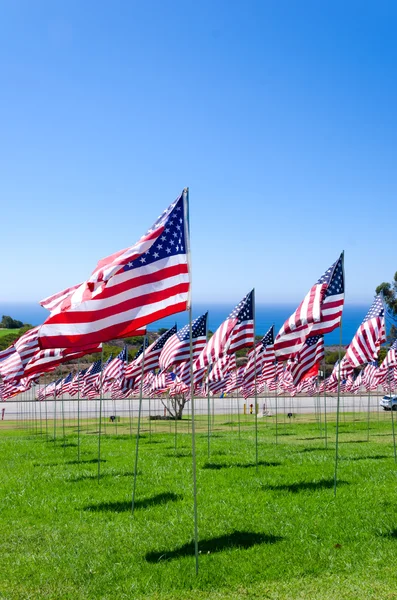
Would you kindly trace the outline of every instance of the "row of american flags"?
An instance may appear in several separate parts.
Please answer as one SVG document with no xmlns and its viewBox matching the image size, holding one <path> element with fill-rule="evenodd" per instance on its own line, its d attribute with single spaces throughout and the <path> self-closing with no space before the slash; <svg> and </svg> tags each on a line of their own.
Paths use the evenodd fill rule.
<svg viewBox="0 0 397 600">
<path fill-rule="evenodd" d="M 86 370 L 53 382 L 42 393 L 56 395 L 60 393 L 78 394 L 89 398 L 105 392 L 114 397 L 124 397 L 135 394 L 140 387 L 148 394 L 228 393 L 240 389 L 245 397 L 257 393 L 282 389 L 291 393 L 314 393 L 318 388 L 319 366 L 324 357 L 324 335 L 340 326 L 344 303 L 344 258 L 343 252 L 310 289 L 296 310 L 286 321 L 275 337 L 273 328 L 257 343 L 254 330 L 255 298 L 254 289 L 240 301 L 211 337 L 207 340 L 207 313 L 179 331 L 174 326 L 142 351 L 128 365 L 126 349 L 103 364 L 99 359 Z M 30 388 L 40 376 L 53 370 L 61 364 L 100 351 L 103 343 L 135 335 L 145 336 L 147 325 L 168 316 L 191 308 L 191 282 L 188 195 L 186 189 L 162 214 L 136 244 L 101 260 L 86 281 L 61 291 L 39 302 L 50 314 L 43 324 L 28 331 L 11 346 L 0 353 L 0 397 L 7 399 Z M 395 351 L 392 346 L 387 355 L 388 363 L 375 368 L 380 346 L 386 341 L 385 312 L 382 296 L 377 296 L 350 344 L 342 361 L 335 368 L 329 380 L 321 384 L 331 392 L 334 385 L 349 387 L 357 384 L 353 370 L 363 365 L 368 365 L 359 375 L 360 385 L 367 386 L 372 368 L 381 375 L 371 375 L 372 381 L 384 384 L 382 377 L 396 366 L 390 353 Z M 237 365 L 236 352 L 248 348 L 246 365 Z"/>
</svg>

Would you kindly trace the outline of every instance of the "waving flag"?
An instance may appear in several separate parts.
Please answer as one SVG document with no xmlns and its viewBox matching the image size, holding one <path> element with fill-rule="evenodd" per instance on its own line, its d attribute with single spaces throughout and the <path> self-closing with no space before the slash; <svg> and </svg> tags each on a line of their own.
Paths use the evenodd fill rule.
<svg viewBox="0 0 397 600">
<path fill-rule="evenodd" d="M 274 348 L 276 356 L 283 361 L 290 358 L 301 349 L 306 339 L 311 336 L 329 333 L 340 325 L 344 302 L 343 252 L 338 260 L 331 266 L 310 290 L 293 315 L 286 321 L 276 337 Z"/>
<path fill-rule="evenodd" d="M 167 340 L 161 352 L 159 359 L 160 369 L 166 369 L 171 365 L 180 363 L 190 359 L 190 324 L 186 324 L 182 329 Z M 208 313 L 203 314 L 192 322 L 192 340 L 193 360 L 195 360 L 204 348 L 206 341 L 207 317 Z"/>
<path fill-rule="evenodd" d="M 144 356 L 143 353 L 143 345 L 133 362 L 128 365 L 125 370 L 125 378 L 130 378 L 140 376 L 142 372 L 142 363 L 144 359 L 144 374 L 159 367 L 159 358 L 162 350 L 167 341 L 176 333 L 177 327 L 175 325 L 163 334 L 145 350 Z"/>
<path fill-rule="evenodd" d="M 353 367 L 357 367 L 368 362 L 375 360 L 378 356 L 378 351 L 382 343 L 386 342 L 385 328 L 384 309 L 383 300 L 381 295 L 377 295 L 373 303 L 363 321 L 359 327 L 355 335 L 346 352 L 345 356 L 347 360 Z"/>
<path fill-rule="evenodd" d="M 245 368 L 244 375 L 244 385 L 247 386 L 255 380 L 255 370 L 257 378 L 262 371 L 263 364 L 267 362 L 273 362 L 275 358 L 274 353 L 274 327 L 272 325 L 261 341 L 254 349 L 252 349 L 248 355 L 248 361 Z"/>
<path fill-rule="evenodd" d="M 189 308 L 190 296 L 188 211 L 186 194 L 182 194 L 177 200 L 168 207 L 149 230 L 134 246 L 118 252 L 100 261 L 88 280 L 65 296 L 40 328 L 39 335 L 41 348 L 71 347 L 97 343 L 142 333 L 146 325 L 162 318 Z M 47 306 L 53 305 L 46 299 Z"/>
<path fill-rule="evenodd" d="M 24 368 L 24 376 L 39 375 L 53 370 L 60 364 L 77 359 L 86 355 L 100 352 L 102 348 L 101 344 L 91 345 L 91 346 L 72 349 L 68 348 L 60 349 L 37 350 L 36 352 Z"/>
<path fill-rule="evenodd" d="M 253 289 L 236 307 L 221 325 L 207 343 L 196 361 L 194 366 L 195 370 L 202 369 L 213 363 L 224 355 L 233 353 L 242 348 L 253 345 L 254 341 L 253 300 Z"/>
<path fill-rule="evenodd" d="M 297 386 L 302 380 L 317 376 L 319 368 L 320 362 L 324 357 L 324 339 L 322 335 L 320 336 L 312 336 L 306 339 L 302 349 L 295 357 L 294 361 L 287 367 L 289 372 L 292 376 L 294 385 Z"/>
<path fill-rule="evenodd" d="M 39 349 L 38 338 L 38 334 L 39 326 L 25 332 L 8 350 L 9 352 L 8 358 L 6 358 L 0 362 L 0 373 L 6 383 L 19 380 L 24 374 L 25 367 L 30 360 Z"/>
<path fill-rule="evenodd" d="M 125 366 L 127 358 L 127 350 L 126 345 L 121 352 L 112 360 L 108 364 L 104 366 L 102 377 L 103 381 L 109 381 L 109 380 L 122 378 L 124 375 Z"/>
</svg>

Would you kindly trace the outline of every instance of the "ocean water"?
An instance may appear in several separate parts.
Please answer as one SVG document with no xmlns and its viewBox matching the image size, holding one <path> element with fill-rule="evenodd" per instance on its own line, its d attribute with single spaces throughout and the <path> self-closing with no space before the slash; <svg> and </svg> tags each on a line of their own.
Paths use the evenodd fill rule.
<svg viewBox="0 0 397 600">
<path fill-rule="evenodd" d="M 263 336 L 273 323 L 277 332 L 284 322 L 296 309 L 296 304 L 258 304 L 256 308 L 256 333 Z M 0 302 L 0 315 L 8 315 L 14 318 L 33 325 L 40 325 L 48 315 L 48 311 L 33 303 L 6 303 Z M 342 345 L 348 345 L 366 314 L 369 306 L 363 305 L 351 305 L 347 304 L 344 309 L 342 331 Z M 193 318 L 197 317 L 208 310 L 208 328 L 214 332 L 220 324 L 230 313 L 233 309 L 234 305 L 197 303 L 193 308 Z M 149 325 L 148 330 L 156 330 L 161 327 L 171 327 L 176 321 L 179 329 L 188 322 L 187 313 L 179 313 Z M 337 329 L 325 336 L 325 345 L 339 345 L 340 331 Z"/>
</svg>

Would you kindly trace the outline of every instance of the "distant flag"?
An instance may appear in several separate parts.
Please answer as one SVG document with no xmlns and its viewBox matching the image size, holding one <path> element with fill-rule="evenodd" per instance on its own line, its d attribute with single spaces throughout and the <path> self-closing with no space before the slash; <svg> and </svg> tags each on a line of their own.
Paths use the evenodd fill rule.
<svg viewBox="0 0 397 600">
<path fill-rule="evenodd" d="M 321 360 L 324 358 L 324 338 L 322 335 L 318 335 L 307 338 L 301 350 L 295 355 L 295 359 L 288 365 L 287 369 L 292 376 L 294 385 L 296 386 L 303 380 L 313 377 L 317 377 Z"/>
<path fill-rule="evenodd" d="M 226 354 L 232 354 L 238 350 L 254 344 L 254 331 L 253 310 L 254 294 L 253 289 L 236 307 L 216 331 L 205 346 L 196 361 L 194 366 L 195 370 L 207 367 Z"/>
<path fill-rule="evenodd" d="M 274 354 L 274 326 L 271 326 L 269 330 L 258 344 L 248 353 L 248 361 L 245 367 L 244 376 L 244 385 L 246 386 L 255 380 L 255 371 L 258 378 L 262 370 L 263 364 L 266 362 L 273 362 L 275 357 Z"/>
<path fill-rule="evenodd" d="M 80 346 L 143 333 L 147 324 L 189 308 L 190 302 L 189 246 L 188 223 L 188 209 L 185 194 L 181 194 L 179 198 L 166 209 L 144 236 L 133 246 L 101 260 L 87 281 L 71 291 L 55 309 L 40 328 L 39 335 L 41 348 L 46 348 Z"/>
<path fill-rule="evenodd" d="M 355 335 L 346 352 L 346 359 L 353 367 L 357 367 L 368 362 L 372 361 L 378 357 L 378 351 L 382 343 L 386 341 L 385 329 L 384 308 L 383 300 L 381 295 L 377 295 L 373 303 L 363 321 L 359 327 Z"/>
<path fill-rule="evenodd" d="M 145 373 L 159 367 L 159 358 L 162 350 L 167 341 L 176 333 L 177 329 L 176 325 L 175 325 L 163 334 L 145 350 L 144 357 L 143 352 L 139 352 L 134 361 L 127 366 L 125 370 L 125 377 L 128 378 L 140 376 L 142 372 L 142 363 L 144 359 L 144 373 Z"/>
<path fill-rule="evenodd" d="M 340 325 L 344 302 L 344 285 L 343 252 L 338 260 L 331 266 L 310 290 L 293 315 L 286 321 L 276 337 L 274 347 L 276 356 L 281 360 L 285 360 L 291 357 L 301 349 L 306 339 L 311 336 L 328 333 L 332 331 Z"/>
<path fill-rule="evenodd" d="M 162 349 L 159 358 L 159 364 L 161 369 L 167 369 L 168 367 L 185 361 L 190 360 L 190 324 L 186 324 L 181 330 L 177 332 L 167 340 Z M 195 360 L 206 345 L 207 317 L 208 313 L 205 314 L 195 319 L 192 323 L 192 342 L 193 360 Z"/>
<path fill-rule="evenodd" d="M 82 383 L 85 375 L 88 369 L 86 369 L 88 368 L 78 371 L 73 378 L 69 387 L 69 395 L 72 396 L 78 395 L 79 390 L 81 394 L 82 387 Z"/>
<path fill-rule="evenodd" d="M 102 380 L 105 381 L 122 378 L 124 375 L 125 367 L 127 356 L 127 348 L 125 345 L 120 353 L 106 365 L 104 366 L 102 374 Z"/>
<path fill-rule="evenodd" d="M 101 360 L 97 360 L 89 367 L 82 381 L 83 385 L 82 384 L 81 395 L 87 396 L 89 392 L 95 390 L 96 392 L 96 387 L 97 379 L 101 372 L 102 364 Z"/>
<path fill-rule="evenodd" d="M 397 366 L 397 340 L 395 340 L 390 347 L 380 367 L 380 371 L 386 370 L 391 367 L 393 367 Z"/>
</svg>

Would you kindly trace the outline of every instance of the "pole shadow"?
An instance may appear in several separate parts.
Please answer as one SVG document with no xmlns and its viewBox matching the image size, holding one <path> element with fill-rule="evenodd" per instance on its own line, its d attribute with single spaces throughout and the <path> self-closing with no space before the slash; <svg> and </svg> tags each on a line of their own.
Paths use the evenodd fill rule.
<svg viewBox="0 0 397 600">
<path fill-rule="evenodd" d="M 312 482 L 297 482 L 290 484 L 268 485 L 264 485 L 262 489 L 264 490 L 279 491 L 287 491 L 293 493 L 298 493 L 304 491 L 317 491 L 323 489 L 334 489 L 334 478 Z M 346 485 L 350 485 L 345 481 L 338 480 L 337 484 L 338 486 Z"/>
<path fill-rule="evenodd" d="M 243 531 L 234 531 L 233 533 L 213 538 L 204 539 L 199 541 L 199 552 L 203 554 L 208 554 L 236 548 L 241 549 L 248 549 L 256 545 L 263 544 L 273 544 L 282 541 L 283 538 L 279 536 Z M 157 563 L 164 560 L 170 560 L 182 557 L 195 555 L 195 545 L 193 540 L 172 551 L 165 550 L 157 552 L 150 552 L 145 555 L 145 561 L 152 563 Z"/>
<path fill-rule="evenodd" d="M 334 452 L 336 451 L 332 448 L 329 448 L 324 446 L 322 447 L 314 447 L 306 448 L 299 450 L 297 450 L 298 453 L 302 452 L 306 453 L 311 452 L 324 452 L 322 451 L 330 452 L 330 451 Z"/>
<path fill-rule="evenodd" d="M 351 461 L 370 460 L 387 459 L 391 458 L 390 456 L 386 455 L 382 455 L 377 455 L 362 456 L 356 457 L 341 457 L 340 460 L 345 461 Z"/>
<path fill-rule="evenodd" d="M 77 483 L 81 481 L 88 480 L 98 480 L 98 473 L 91 473 L 89 474 L 85 474 L 79 475 L 73 478 L 67 479 L 68 483 Z M 130 471 L 125 472 L 111 472 L 105 473 L 107 472 L 100 473 L 100 480 L 108 477 L 131 477 L 135 474 Z M 138 471 L 137 475 L 141 475 L 142 473 Z"/>
<path fill-rule="evenodd" d="M 155 496 L 135 501 L 134 505 L 135 509 L 144 509 L 152 506 L 163 505 L 169 502 L 174 502 L 183 499 L 183 496 L 169 492 L 165 492 Z M 131 512 L 132 505 L 132 501 L 131 499 L 127 501 L 105 502 L 84 507 L 84 511 L 97 512 Z"/>
<path fill-rule="evenodd" d="M 380 537 L 386 538 L 397 539 L 397 528 L 395 528 L 383 534 L 380 534 Z"/>
<path fill-rule="evenodd" d="M 256 467 L 256 463 L 237 463 L 225 464 L 206 462 L 202 468 L 205 469 L 218 470 L 232 468 L 252 468 Z M 279 466 L 283 463 L 278 462 L 258 461 L 258 466 L 272 467 L 273 466 Z"/>
<path fill-rule="evenodd" d="M 59 462 L 49 463 L 33 463 L 34 468 L 35 467 L 53 467 L 67 465 L 91 464 L 97 464 L 99 460 L 95 458 L 93 459 L 82 460 L 78 461 L 77 459 L 72 461 Z M 108 461 L 105 459 L 100 459 L 100 463 L 104 463 Z"/>
</svg>

